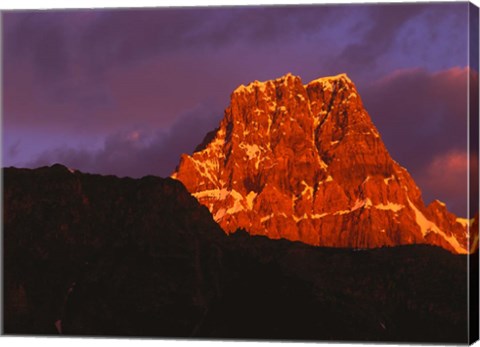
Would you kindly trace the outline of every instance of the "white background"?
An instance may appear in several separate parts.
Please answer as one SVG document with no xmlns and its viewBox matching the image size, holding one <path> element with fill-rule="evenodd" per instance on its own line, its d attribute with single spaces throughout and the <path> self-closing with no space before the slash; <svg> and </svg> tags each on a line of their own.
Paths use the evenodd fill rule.
<svg viewBox="0 0 480 347">
<path fill-rule="evenodd" d="M 0 10 L 13 9 L 39 9 L 62 8 L 88 8 L 111 7 L 148 7 L 169 6 L 242 5 L 271 4 L 307 4 L 316 3 L 320 4 L 329 3 L 353 3 L 380 2 L 373 0 L 324 0 L 320 1 L 310 0 L 255 0 L 132 0 L 0 0 Z M 96 347 L 111 345 L 115 347 L 130 347 L 135 346 L 148 347 L 152 346 L 171 347 L 282 347 L 304 346 L 313 345 L 309 343 L 273 342 L 249 342 L 227 341 L 197 341 L 175 340 L 119 339 L 67 338 L 50 338 L 0 337 L 0 346 L 57 346 L 78 347 L 86 345 Z M 332 346 L 345 347 L 351 347 L 356 345 L 350 344 L 336 343 Z M 396 0 L 391 2 L 416 2 L 412 0 L 401 1 Z M 480 0 L 474 0 L 473 3 L 479 6 Z M 368 346 L 393 346 L 377 344 Z M 327 346 L 327 343 L 315 344 L 321 346 Z M 449 0 L 435 0 L 435 2 L 443 2 Z"/>
</svg>

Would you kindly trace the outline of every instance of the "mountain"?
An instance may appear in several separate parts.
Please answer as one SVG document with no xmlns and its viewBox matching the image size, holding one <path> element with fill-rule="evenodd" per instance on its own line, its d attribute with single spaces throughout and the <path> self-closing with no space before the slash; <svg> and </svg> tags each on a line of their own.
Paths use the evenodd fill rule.
<svg viewBox="0 0 480 347">
<path fill-rule="evenodd" d="M 222 272 L 215 266 L 219 243 L 225 235 L 212 218 L 208 210 L 197 202 L 178 181 L 150 176 L 138 180 L 80 173 L 60 165 L 33 170 L 8 168 L 4 170 L 3 232 L 5 301 L 4 310 L 4 332 L 18 334 L 54 334 L 58 333 L 90 335 L 106 334 L 127 335 L 135 334 L 176 335 L 183 336 L 191 331 L 193 323 L 198 321 L 216 292 L 216 279 Z M 157 312 L 160 306 L 162 313 L 150 324 L 152 312 Z"/>
<path fill-rule="evenodd" d="M 458 218 L 447 210 L 445 204 L 436 200 L 426 207 L 422 200 L 421 193 L 408 171 L 392 159 L 363 105 L 354 83 L 344 74 L 316 79 L 305 85 L 299 77 L 288 74 L 280 78 L 264 82 L 255 82 L 237 88 L 231 95 L 231 101 L 217 130 L 209 134 L 192 155 L 183 154 L 172 177 L 180 180 L 198 201 L 206 206 L 226 233 L 232 233 L 241 227 L 253 235 L 264 235 L 274 239 L 298 240 L 311 245 L 336 247 L 369 248 L 424 243 L 438 245 L 454 253 L 466 253 L 468 248 L 467 219 Z"/>
<path fill-rule="evenodd" d="M 252 236 L 241 230 L 227 236 L 215 222 L 206 207 L 198 203 L 179 181 L 149 176 L 141 179 L 134 179 L 86 174 L 58 165 L 33 170 L 9 168 L 3 170 L 3 333 L 21 335 L 121 336 L 194 338 L 265 339 L 460 343 L 468 343 L 467 256 L 453 254 L 437 246 L 420 245 L 364 250 L 319 247 L 285 240 L 273 240 L 263 236 Z M 471 261 L 472 273 L 478 272 L 477 263 Z"/>
</svg>

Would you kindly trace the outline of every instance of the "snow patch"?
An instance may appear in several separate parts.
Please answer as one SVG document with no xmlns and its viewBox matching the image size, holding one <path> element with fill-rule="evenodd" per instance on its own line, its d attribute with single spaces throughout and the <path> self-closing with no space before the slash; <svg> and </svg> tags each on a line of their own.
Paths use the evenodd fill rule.
<svg viewBox="0 0 480 347">
<path fill-rule="evenodd" d="M 257 89 L 262 92 L 265 92 L 266 88 L 270 81 L 265 82 L 261 82 L 256 80 L 246 85 L 246 86 L 242 84 L 234 90 L 234 93 L 251 93 L 255 91 L 255 89 Z"/>
<path fill-rule="evenodd" d="M 260 161 L 260 157 L 261 149 L 258 145 L 254 144 L 252 144 L 254 145 L 241 143 L 239 146 L 242 149 L 244 149 L 247 155 L 249 160 L 256 159 L 255 163 L 255 167 L 258 171 Z"/>
<path fill-rule="evenodd" d="M 357 199 L 354 205 L 351 209 L 351 211 L 354 211 L 364 206 L 365 206 L 366 201 L 365 200 L 361 201 L 362 200 Z"/>
<path fill-rule="evenodd" d="M 383 180 L 386 185 L 390 184 L 389 183 L 389 181 L 396 179 L 395 178 L 393 174 L 392 175 L 386 178 L 383 179 L 385 180 Z"/>
<path fill-rule="evenodd" d="M 259 90 L 259 91 L 263 92 L 261 93 L 265 92 L 266 88 L 268 83 L 263 83 L 259 82 L 258 84 L 257 82 L 257 86 Z"/>
<path fill-rule="evenodd" d="M 196 169 L 201 175 L 202 176 L 208 179 L 213 183 L 215 184 L 217 183 L 213 176 L 209 172 L 213 171 L 217 170 L 219 166 L 217 157 L 213 160 L 215 161 L 208 160 L 204 161 L 194 159 L 193 157 L 189 157 L 192 161 L 194 164 Z"/>
<path fill-rule="evenodd" d="M 423 236 L 425 237 L 429 232 L 434 232 L 438 234 L 444 238 L 455 250 L 458 253 L 464 254 L 467 253 L 466 249 L 460 245 L 457 239 L 453 236 L 447 236 L 437 225 L 426 218 L 420 210 L 412 203 L 408 197 L 407 198 L 408 202 L 415 214 L 416 222 L 419 226 Z"/>
<path fill-rule="evenodd" d="M 361 200 L 357 199 L 354 204 L 348 212 L 349 213 L 359 209 L 360 208 L 368 208 L 372 207 L 372 202 L 369 198 L 365 198 L 367 199 Z M 341 212 L 345 212 L 343 211 L 338 211 Z M 339 214 L 343 214 L 345 213 L 341 213 Z"/>
<path fill-rule="evenodd" d="M 243 210 L 244 210 L 244 208 L 240 201 L 236 200 L 235 199 L 233 206 L 229 208 L 226 212 L 228 214 L 234 214 L 239 212 Z"/>
<path fill-rule="evenodd" d="M 223 218 L 226 213 L 226 209 L 224 208 L 222 208 L 218 210 L 214 216 L 214 220 L 217 222 L 218 222 Z"/>
<path fill-rule="evenodd" d="M 270 117 L 268 117 L 268 124 L 267 131 L 267 135 L 270 134 L 271 127 L 272 123 L 272 118 Z"/>
<path fill-rule="evenodd" d="M 398 212 L 399 211 L 405 207 L 404 205 L 390 202 L 387 202 L 387 204 L 378 204 L 374 206 L 376 209 L 385 210 L 390 210 L 394 212 Z"/>
<path fill-rule="evenodd" d="M 215 220 L 218 221 L 223 218 L 225 214 L 233 214 L 246 209 L 244 208 L 246 207 L 250 209 L 253 205 L 253 201 L 257 194 L 253 192 L 248 193 L 246 200 L 238 191 L 234 190 L 229 191 L 224 188 L 222 189 L 217 189 L 207 190 L 191 194 L 198 199 L 223 201 L 229 196 L 233 198 L 233 205 L 225 211 L 225 209 L 218 210 L 214 217 Z M 209 204 L 209 209 L 212 213 L 213 204 Z"/>
<path fill-rule="evenodd" d="M 351 212 L 351 210 L 339 210 L 341 211 L 337 211 L 333 214 L 336 215 L 340 215 L 347 214 Z"/>
<path fill-rule="evenodd" d="M 239 146 L 240 148 L 245 149 L 246 153 L 250 160 L 254 158 L 260 153 L 260 147 L 259 149 L 258 145 L 254 144 L 253 145 L 241 143 Z"/>
<path fill-rule="evenodd" d="M 243 196 L 238 192 L 236 190 L 232 189 L 230 192 L 230 194 L 236 201 L 240 201 L 243 200 Z"/>
<path fill-rule="evenodd" d="M 313 195 L 313 187 L 309 186 L 303 179 L 301 182 L 301 184 L 305 186 L 304 187 L 303 191 L 301 193 L 302 196 L 308 193 L 311 198 Z"/>
<path fill-rule="evenodd" d="M 328 167 L 328 165 L 318 156 L 317 156 L 319 164 L 321 169 L 326 170 Z"/>
<path fill-rule="evenodd" d="M 206 190 L 198 192 L 191 194 L 197 199 L 222 201 L 227 199 L 227 197 L 231 197 L 233 200 L 233 204 L 226 210 L 223 208 L 220 209 L 215 213 L 214 218 L 217 222 L 221 219 L 227 214 L 233 214 L 246 209 L 252 210 L 253 206 L 253 202 L 258 193 L 252 191 L 244 198 L 240 193 L 235 190 L 228 191 L 228 190 L 224 188 L 222 189 L 216 189 Z M 212 212 L 213 206 L 212 202 L 208 205 L 211 212 Z"/>
<path fill-rule="evenodd" d="M 302 220 L 307 219 L 308 219 L 308 217 L 306 213 L 303 214 L 305 215 L 298 217 L 294 215 L 292 215 L 293 220 L 297 223 Z"/>
<path fill-rule="evenodd" d="M 474 219 L 471 219 L 469 220 L 465 218 L 456 218 L 456 222 L 460 224 L 465 228 L 468 226 L 471 226 L 473 223 Z"/>
<path fill-rule="evenodd" d="M 217 136 L 210 144 L 209 147 L 219 148 L 225 144 L 225 140 L 222 138 L 218 136 L 218 133 Z"/>
<path fill-rule="evenodd" d="M 250 191 L 247 196 L 246 198 L 247 206 L 249 210 L 252 210 L 253 206 L 254 199 L 255 199 L 257 195 L 258 194 L 253 191 Z"/>
<path fill-rule="evenodd" d="M 208 198 L 218 200 L 225 200 L 228 195 L 229 195 L 229 191 L 226 189 L 213 189 L 211 190 L 206 190 L 198 192 L 192 194 L 195 198 L 200 199 Z"/>
<path fill-rule="evenodd" d="M 320 214 L 313 214 L 310 216 L 312 220 L 313 219 L 319 219 L 324 217 L 330 214 L 328 213 L 324 213 Z"/>
<path fill-rule="evenodd" d="M 260 223 L 262 223 L 266 222 L 266 221 L 271 219 L 274 215 L 272 212 L 270 215 L 263 217 L 260 219 Z"/>
<path fill-rule="evenodd" d="M 332 76 L 322 77 L 314 80 L 309 83 L 304 87 L 307 87 L 316 84 L 321 84 L 324 90 L 325 89 L 331 91 L 333 91 L 333 84 L 334 82 L 339 80 L 343 80 L 349 83 L 353 83 L 352 82 L 345 73 L 343 73 L 338 75 Z"/>
<path fill-rule="evenodd" d="M 322 82 L 323 89 L 328 90 L 328 91 L 333 92 L 333 87 L 332 83 L 329 82 L 331 81 L 326 81 Z M 332 108 L 333 110 L 333 105 Z"/>
<path fill-rule="evenodd" d="M 315 130 L 320 124 L 320 122 L 321 118 L 327 114 L 327 111 L 323 110 L 315 117 L 314 118 L 314 125 L 313 130 Z"/>
</svg>

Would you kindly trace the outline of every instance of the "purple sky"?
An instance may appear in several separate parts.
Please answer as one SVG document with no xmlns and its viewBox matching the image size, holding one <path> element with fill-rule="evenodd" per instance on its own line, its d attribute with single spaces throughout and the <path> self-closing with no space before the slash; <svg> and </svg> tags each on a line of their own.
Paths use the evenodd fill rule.
<svg viewBox="0 0 480 347">
<path fill-rule="evenodd" d="M 409 170 L 422 190 L 426 203 L 437 197 L 459 215 L 466 215 L 467 47 L 468 3 L 438 3 L 434 4 L 343 5 L 289 7 L 269 7 L 55 11 L 3 12 L 3 166 L 35 167 L 59 162 L 82 171 L 136 177 L 148 174 L 168 176 L 178 162 L 181 153 L 192 151 L 206 133 L 217 126 L 229 101 L 230 94 L 237 86 L 251 81 L 276 78 L 288 72 L 301 76 L 304 82 L 323 76 L 346 72 L 355 83 L 373 120 L 394 159 Z"/>
</svg>

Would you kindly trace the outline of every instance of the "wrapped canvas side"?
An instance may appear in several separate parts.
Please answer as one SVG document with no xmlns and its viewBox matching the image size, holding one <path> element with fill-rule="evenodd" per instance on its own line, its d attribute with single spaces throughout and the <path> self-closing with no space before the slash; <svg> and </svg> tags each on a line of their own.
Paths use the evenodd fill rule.
<svg viewBox="0 0 480 347">
<path fill-rule="evenodd" d="M 479 115 L 479 14 L 479 8 L 472 4 L 469 5 L 469 59 L 470 71 L 468 84 L 469 88 L 468 108 L 469 112 L 469 168 L 469 205 L 468 218 L 473 221 L 469 230 L 472 253 L 469 257 L 469 292 L 468 297 L 470 310 L 469 313 L 469 325 L 468 329 L 469 343 L 477 341 L 479 337 L 479 255 L 478 244 L 479 226 L 478 222 L 479 200 Z"/>
</svg>

